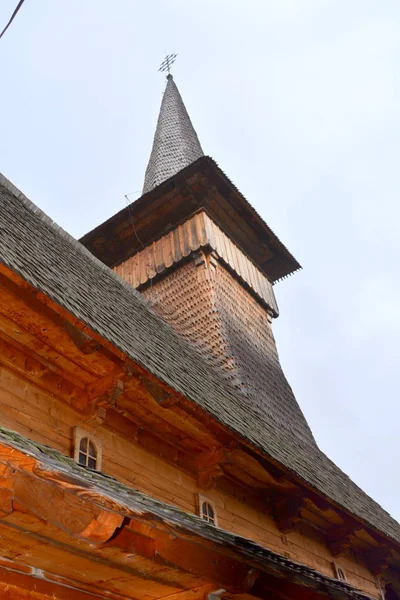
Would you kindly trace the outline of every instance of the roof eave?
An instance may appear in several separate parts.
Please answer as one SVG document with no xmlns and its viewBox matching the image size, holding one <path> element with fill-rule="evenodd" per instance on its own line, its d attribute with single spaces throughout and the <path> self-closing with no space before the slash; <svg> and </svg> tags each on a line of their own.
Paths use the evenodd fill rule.
<svg viewBox="0 0 400 600">
<path fill-rule="evenodd" d="M 111 537 L 118 546 L 118 536 L 126 518 L 150 524 L 152 530 L 175 531 L 175 539 L 185 540 L 189 544 L 196 543 L 204 552 L 224 556 L 226 560 L 232 560 L 232 564 L 245 564 L 251 574 L 255 568 L 260 573 L 307 587 L 323 596 L 359 600 L 371 600 L 371 597 L 350 585 L 322 574 L 315 570 L 276 553 L 250 540 L 211 525 L 194 515 L 143 494 L 101 473 L 85 469 L 58 451 L 32 441 L 17 433 L 0 426 L 0 463 L 13 468 L 2 470 L 2 477 L 11 498 L 14 494 L 29 512 L 29 494 L 22 493 L 22 487 L 27 485 L 29 490 L 33 490 L 36 483 L 43 494 L 46 487 L 59 490 L 59 494 L 49 494 L 54 502 L 45 502 L 43 506 L 34 502 L 37 511 L 43 510 L 43 514 L 35 514 L 59 528 L 61 523 L 65 533 L 99 547 Z M 65 520 L 59 518 L 68 507 L 69 511 L 81 511 L 85 519 L 100 511 L 102 518 L 93 520 L 81 533 L 73 530 L 69 531 Z M 80 501 L 68 501 L 63 505 L 65 495 L 75 497 Z M 181 568 L 178 560 L 177 564 L 170 564 L 170 568 Z M 215 574 L 210 572 L 211 580 L 219 575 Z M 196 564 L 192 568 L 196 575 Z"/>
<path fill-rule="evenodd" d="M 244 219 L 257 229 L 257 235 L 260 243 L 271 248 L 273 259 L 263 263 L 253 250 L 252 252 L 242 244 L 242 249 L 268 277 L 272 283 L 276 282 L 299 270 L 301 266 L 272 230 L 210 156 L 203 156 L 139 198 L 85 235 L 81 237 L 80 242 L 85 246 L 98 258 L 111 268 L 137 252 L 135 247 L 123 256 L 116 259 L 113 254 L 99 253 L 96 246 L 98 240 L 105 240 L 116 234 L 122 223 L 129 223 L 135 218 L 135 228 L 140 227 L 140 221 L 136 221 L 136 216 L 145 213 L 149 213 L 157 200 L 176 189 L 196 173 L 200 173 L 212 180 L 212 184 L 220 190 L 221 195 L 229 196 L 230 202 L 234 202 L 236 206 L 236 220 Z M 196 195 L 197 211 L 203 205 L 206 211 L 229 237 L 233 238 L 234 232 L 229 230 L 223 218 L 217 217 L 203 199 Z M 141 240 L 144 244 L 150 243 L 157 238 Z"/>
</svg>

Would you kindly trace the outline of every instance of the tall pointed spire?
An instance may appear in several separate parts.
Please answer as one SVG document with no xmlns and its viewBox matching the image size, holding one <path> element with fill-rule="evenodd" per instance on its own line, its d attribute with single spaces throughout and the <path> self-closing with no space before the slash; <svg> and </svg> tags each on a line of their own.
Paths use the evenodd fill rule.
<svg viewBox="0 0 400 600">
<path fill-rule="evenodd" d="M 149 191 L 181 170 L 196 160 L 204 154 L 199 141 L 177 87 L 171 74 L 168 74 L 166 87 L 163 97 L 152 149 L 144 180 L 143 194 Z"/>
</svg>

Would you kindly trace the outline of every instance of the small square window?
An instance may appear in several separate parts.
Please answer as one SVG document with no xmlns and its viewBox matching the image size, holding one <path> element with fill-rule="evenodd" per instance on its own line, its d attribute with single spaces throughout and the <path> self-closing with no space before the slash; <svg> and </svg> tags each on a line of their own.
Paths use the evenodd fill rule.
<svg viewBox="0 0 400 600">
<path fill-rule="evenodd" d="M 100 440 L 92 435 L 87 431 L 79 427 L 74 427 L 74 460 L 79 464 L 94 470 L 101 471 L 102 445 Z"/>
<path fill-rule="evenodd" d="M 215 526 L 218 526 L 217 513 L 216 507 L 214 503 L 207 498 L 199 494 L 198 497 L 198 511 L 199 515 L 202 519 Z"/>
</svg>

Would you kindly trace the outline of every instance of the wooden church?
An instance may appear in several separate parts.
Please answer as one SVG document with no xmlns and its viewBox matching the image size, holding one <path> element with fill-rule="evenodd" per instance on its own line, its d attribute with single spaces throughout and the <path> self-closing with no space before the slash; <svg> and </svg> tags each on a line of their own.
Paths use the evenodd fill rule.
<svg viewBox="0 0 400 600">
<path fill-rule="evenodd" d="M 173 78 L 168 76 L 141 198 L 77 241 L 70 237 L 3 176 L 0 181 L 0 596 L 8 600 L 228 600 L 368 600 L 397 600 L 400 596 L 400 526 L 321 452 L 282 372 L 271 327 L 279 312 L 274 292 L 276 282 L 300 268 L 297 261 L 211 157 L 205 156 Z"/>
</svg>

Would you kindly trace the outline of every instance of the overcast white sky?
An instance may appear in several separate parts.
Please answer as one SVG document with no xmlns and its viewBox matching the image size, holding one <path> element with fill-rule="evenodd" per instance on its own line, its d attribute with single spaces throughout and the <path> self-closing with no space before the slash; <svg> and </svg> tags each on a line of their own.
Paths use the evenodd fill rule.
<svg viewBox="0 0 400 600">
<path fill-rule="evenodd" d="M 126 205 L 123 194 L 141 191 L 165 79 L 156 71 L 166 51 L 179 53 L 174 75 L 205 152 L 213 157 L 302 264 L 305 269 L 277 285 L 276 292 L 282 314 L 274 326 L 283 366 L 321 448 L 362 487 L 399 520 L 400 466 L 400 381 L 399 182 L 400 124 L 399 110 L 400 8 L 398 0 L 53 0 L 27 0 L 0 44 L 1 99 L 0 134 L 0 170 L 75 238 L 80 236 Z M 18 0 L 0 0 L 0 29 L 7 21 Z"/>
</svg>

